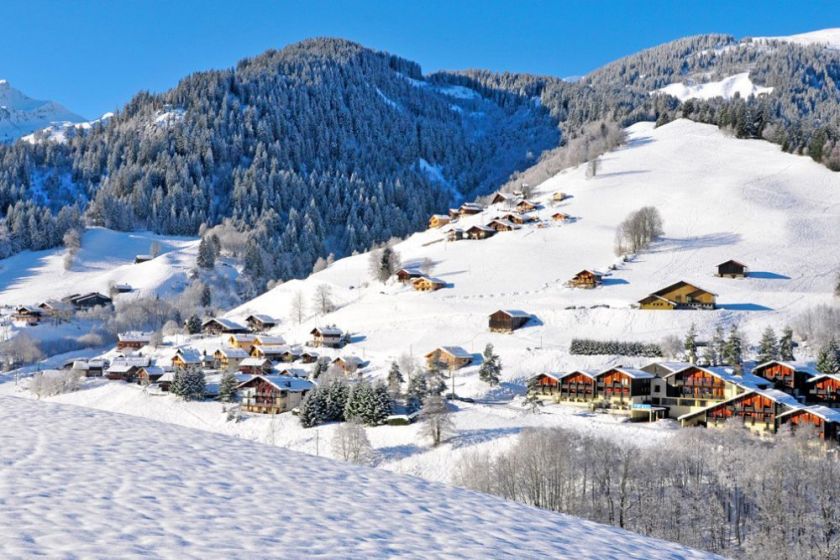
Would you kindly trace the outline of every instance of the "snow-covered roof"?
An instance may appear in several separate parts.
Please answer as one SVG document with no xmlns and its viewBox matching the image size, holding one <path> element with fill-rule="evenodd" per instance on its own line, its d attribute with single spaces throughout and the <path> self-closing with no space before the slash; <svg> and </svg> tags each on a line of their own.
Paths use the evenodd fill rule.
<svg viewBox="0 0 840 560">
<path fill-rule="evenodd" d="M 239 388 L 255 379 L 264 380 L 280 390 L 292 392 L 300 392 L 312 390 L 316 387 L 312 382 L 298 377 L 273 374 L 266 374 L 262 375 L 256 375 L 238 385 Z"/>
<path fill-rule="evenodd" d="M 826 421 L 840 424 L 840 409 L 835 409 L 820 405 L 811 405 L 800 408 L 794 408 L 779 415 L 778 418 L 782 418 L 798 412 L 809 412 L 821 418 Z"/>
<path fill-rule="evenodd" d="M 204 321 L 202 325 L 205 326 L 211 323 L 216 323 L 220 325 L 227 330 L 245 330 L 244 326 L 232 320 L 224 318 L 214 317 L 215 318 L 210 318 Z"/>
<path fill-rule="evenodd" d="M 276 324 L 276 320 L 272 317 L 268 315 L 264 314 L 250 314 L 246 319 L 246 321 L 251 320 L 255 320 L 260 322 L 264 324 L 270 323 L 272 324 Z"/>
<path fill-rule="evenodd" d="M 819 374 L 819 375 L 812 377 L 805 382 L 810 383 L 814 383 L 821 380 L 826 379 L 832 379 L 840 382 L 840 374 Z"/>
<path fill-rule="evenodd" d="M 339 362 L 343 362 L 349 366 L 361 366 L 364 362 L 362 359 L 356 356 L 341 356 L 336 358 L 331 362 L 334 364 Z"/>
<path fill-rule="evenodd" d="M 231 334 L 228 340 L 234 340 L 238 343 L 242 343 L 247 344 L 253 343 L 256 339 L 258 335 L 251 334 L 239 333 Z"/>
<path fill-rule="evenodd" d="M 418 282 L 425 281 L 435 284 L 446 285 L 447 281 L 434 277 L 424 275 L 414 279 L 414 282 Z"/>
<path fill-rule="evenodd" d="M 650 366 L 657 365 L 673 373 L 687 368 L 694 365 L 688 362 L 674 361 L 654 361 L 644 366 L 646 367 Z"/>
<path fill-rule="evenodd" d="M 794 397 L 782 391 L 774 389 L 749 389 L 744 392 L 720 402 L 712 404 L 704 408 L 679 416 L 677 420 L 682 420 L 702 414 L 710 410 L 754 394 L 762 395 L 777 403 L 795 410 L 806 408 Z"/>
<path fill-rule="evenodd" d="M 489 223 L 488 226 L 489 228 L 491 224 L 498 224 L 504 227 L 515 229 L 519 229 L 518 225 L 505 218 L 496 218 Z"/>
<path fill-rule="evenodd" d="M 16 308 L 18 312 L 23 311 L 34 314 L 39 315 L 43 312 L 41 309 L 35 306 L 25 305 L 20 305 Z"/>
<path fill-rule="evenodd" d="M 256 351 L 261 352 L 264 354 L 280 354 L 288 352 L 295 353 L 295 350 L 284 344 L 278 345 L 260 345 L 256 346 Z"/>
<path fill-rule="evenodd" d="M 758 389 L 768 384 L 767 380 L 750 373 L 745 373 L 738 375 L 732 367 L 726 366 L 701 366 L 690 364 L 686 364 L 683 368 L 674 370 L 670 373 L 664 376 L 666 378 L 671 377 L 689 369 L 694 368 L 703 371 L 724 381 L 735 385 L 750 389 Z"/>
<path fill-rule="evenodd" d="M 812 377 L 816 377 L 822 374 L 812 363 L 801 361 L 791 361 L 771 360 L 754 366 L 753 371 L 760 368 L 775 364 L 781 365 L 797 372 L 804 373 Z"/>
<path fill-rule="evenodd" d="M 513 318 L 531 318 L 532 316 L 531 314 L 521 310 L 511 309 L 501 309 L 497 310 Z"/>
<path fill-rule="evenodd" d="M 496 231 L 492 228 L 483 225 L 477 224 L 472 226 L 465 231 L 470 232 L 468 231 L 478 230 L 488 232 L 492 232 Z"/>
<path fill-rule="evenodd" d="M 148 343 L 151 339 L 152 333 L 148 332 L 138 331 L 127 331 L 129 332 L 119 333 L 118 336 L 118 340 L 122 342 L 137 342 Z"/>
<path fill-rule="evenodd" d="M 249 367 L 262 367 L 266 366 L 269 362 L 265 358 L 255 357 L 248 357 L 240 362 L 240 366 Z"/>
<path fill-rule="evenodd" d="M 255 340 L 260 345 L 285 345 L 286 343 L 284 337 L 279 335 L 258 335 Z"/>
<path fill-rule="evenodd" d="M 433 214 L 430 218 L 436 219 L 440 221 L 449 221 L 450 219 L 451 218 L 447 215 L 443 214 Z"/>
<path fill-rule="evenodd" d="M 342 330 L 334 326 L 327 326 L 325 327 L 317 327 L 312 330 L 309 334 L 315 334 L 319 333 L 323 336 L 340 336 L 344 333 Z"/>
<path fill-rule="evenodd" d="M 217 351 L 224 356 L 229 359 L 243 359 L 248 357 L 249 355 L 246 351 L 241 348 L 225 346 L 218 349 Z"/>
<path fill-rule="evenodd" d="M 555 376 L 555 379 L 561 380 L 567 377 L 577 374 L 581 374 L 594 380 L 599 372 L 592 370 L 588 370 L 579 369 L 567 372 Z"/>
<path fill-rule="evenodd" d="M 201 363 L 202 359 L 202 354 L 196 349 L 188 347 L 183 347 L 177 349 L 173 357 L 180 356 L 182 361 L 188 364 L 194 364 Z"/>
<path fill-rule="evenodd" d="M 654 375 L 644 371 L 637 369 L 621 367 L 611 367 L 597 373 L 594 377 L 599 377 L 609 372 L 614 370 L 620 372 L 624 374 L 632 379 L 650 379 L 655 377 Z"/>
<path fill-rule="evenodd" d="M 437 349 L 450 355 L 457 358 L 472 358 L 472 355 L 460 346 L 442 346 Z M 430 353 L 431 355 L 434 351 Z"/>
<path fill-rule="evenodd" d="M 126 373 L 137 367 L 146 367 L 144 366 L 140 366 L 127 362 L 116 362 L 111 364 L 107 370 L 110 373 Z"/>
</svg>

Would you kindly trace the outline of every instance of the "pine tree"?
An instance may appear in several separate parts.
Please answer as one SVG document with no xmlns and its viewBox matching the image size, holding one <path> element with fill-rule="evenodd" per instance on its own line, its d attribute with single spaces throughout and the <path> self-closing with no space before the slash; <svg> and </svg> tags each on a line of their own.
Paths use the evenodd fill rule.
<svg viewBox="0 0 840 560">
<path fill-rule="evenodd" d="M 779 359 L 785 361 L 791 361 L 795 360 L 793 349 L 793 330 L 789 327 L 786 326 L 779 341 Z"/>
<path fill-rule="evenodd" d="M 385 385 L 378 382 L 374 387 L 368 382 L 363 380 L 354 385 L 350 390 L 344 412 L 345 418 L 349 420 L 354 420 L 364 424 L 373 426 L 383 423 L 391 413 L 391 401 Z"/>
<path fill-rule="evenodd" d="M 320 357 L 314 363 L 310 375 L 310 379 L 316 380 L 322 375 L 328 371 L 330 362 L 328 358 Z"/>
<path fill-rule="evenodd" d="M 309 428 L 320 425 L 326 421 L 325 400 L 322 388 L 315 388 L 308 393 L 301 403 L 299 411 L 299 417 L 301 424 L 304 428 Z"/>
<path fill-rule="evenodd" d="M 201 294 L 200 301 L 201 306 L 205 308 L 209 307 L 212 303 L 212 296 L 210 288 L 206 284 L 202 284 Z"/>
<path fill-rule="evenodd" d="M 349 388 L 343 380 L 337 379 L 331 382 L 326 388 L 325 399 L 325 418 L 329 421 L 345 421 L 345 411 L 349 394 Z"/>
<path fill-rule="evenodd" d="M 239 382 L 233 372 L 227 371 L 222 376 L 219 387 L 219 399 L 221 402 L 228 403 L 233 401 L 236 396 L 236 389 Z"/>
<path fill-rule="evenodd" d="M 427 394 L 432 395 L 440 395 L 446 390 L 446 381 L 444 377 L 439 363 L 433 362 L 429 364 L 426 374 Z"/>
<path fill-rule="evenodd" d="M 494 348 L 492 344 L 488 343 L 485 348 L 483 355 L 483 362 L 479 370 L 479 378 L 492 386 L 498 385 L 500 378 L 502 366 L 498 355 L 494 354 Z"/>
<path fill-rule="evenodd" d="M 837 341 L 833 336 L 829 341 L 820 348 L 817 359 L 816 368 L 824 374 L 840 374 L 840 346 Z"/>
<path fill-rule="evenodd" d="M 427 396 L 428 392 L 427 376 L 425 372 L 421 371 L 416 371 L 409 379 L 408 387 L 406 392 L 409 406 L 414 410 L 418 410 L 422 405 L 423 400 Z"/>
<path fill-rule="evenodd" d="M 723 363 L 725 360 L 725 355 L 726 343 L 724 337 L 724 331 L 722 326 L 718 325 L 715 330 L 715 332 L 710 342 L 711 354 L 713 358 L 709 363 L 712 365 L 717 365 Z"/>
<path fill-rule="evenodd" d="M 684 347 L 689 363 L 694 364 L 697 362 L 697 339 L 696 327 L 694 323 L 692 323 L 687 334 L 686 335 L 684 343 Z"/>
<path fill-rule="evenodd" d="M 187 320 L 186 324 L 187 332 L 190 334 L 197 334 L 201 332 L 202 326 L 202 321 L 197 315 L 193 315 Z"/>
<path fill-rule="evenodd" d="M 757 360 L 759 364 L 778 359 L 779 353 L 779 345 L 774 330 L 768 326 L 765 330 L 760 341 L 757 357 Z"/>
<path fill-rule="evenodd" d="M 396 398 L 401 392 L 402 383 L 404 382 L 404 378 L 397 362 L 392 362 L 387 379 L 389 393 Z"/>
<path fill-rule="evenodd" d="M 539 391 L 538 378 L 535 376 L 528 380 L 526 397 L 524 401 L 525 406 L 533 413 L 538 413 L 540 409 L 544 404 L 542 400 L 539 396 Z"/>
<path fill-rule="evenodd" d="M 181 397 L 185 400 L 200 400 L 204 398 L 206 388 L 206 384 L 203 371 L 199 368 L 194 366 L 183 368 L 177 368 L 173 375 L 173 381 L 170 387 L 170 392 Z"/>
<path fill-rule="evenodd" d="M 739 374 L 742 370 L 742 357 L 743 353 L 742 346 L 742 340 L 740 334 L 735 326 L 733 326 L 724 348 L 723 357 L 723 362 L 727 365 L 732 366 Z"/>
<path fill-rule="evenodd" d="M 212 269 L 215 265 L 215 259 L 216 257 L 213 245 L 206 237 L 202 237 L 199 245 L 196 263 L 200 268 L 207 269 Z"/>
</svg>

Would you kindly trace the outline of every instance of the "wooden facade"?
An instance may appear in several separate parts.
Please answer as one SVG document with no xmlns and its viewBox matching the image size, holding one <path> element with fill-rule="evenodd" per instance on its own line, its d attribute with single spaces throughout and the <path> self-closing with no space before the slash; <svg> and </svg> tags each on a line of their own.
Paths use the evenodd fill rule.
<svg viewBox="0 0 840 560">
<path fill-rule="evenodd" d="M 122 333 L 118 335 L 117 350 L 137 350 L 149 344 L 151 340 L 151 333 L 146 333 L 133 332 L 131 333 Z"/>
<path fill-rule="evenodd" d="M 214 358 L 219 367 L 223 369 L 238 369 L 241 362 L 249 356 L 247 352 L 241 348 L 230 347 L 217 349 L 214 353 Z"/>
<path fill-rule="evenodd" d="M 18 306 L 12 315 L 12 320 L 18 323 L 21 323 L 30 326 L 38 325 L 42 319 L 43 313 L 41 309 L 37 307 L 25 306 Z"/>
<path fill-rule="evenodd" d="M 504 232 L 513 231 L 520 228 L 519 226 L 505 219 L 495 219 L 486 225 L 486 227 L 490 228 L 498 232 Z"/>
<path fill-rule="evenodd" d="M 516 204 L 515 208 L 517 212 L 521 213 L 525 213 L 530 212 L 537 209 L 538 205 L 526 199 L 523 199 Z"/>
<path fill-rule="evenodd" d="M 343 346 L 344 340 L 344 334 L 341 330 L 334 326 L 328 327 L 316 327 L 309 332 L 312 337 L 310 344 L 310 346 L 321 347 L 339 348 Z"/>
<path fill-rule="evenodd" d="M 204 321 L 202 325 L 202 332 L 206 334 L 229 334 L 246 333 L 249 331 L 246 327 L 228 319 L 216 318 L 211 318 Z"/>
<path fill-rule="evenodd" d="M 412 286 L 415 291 L 425 292 L 434 291 L 444 288 L 446 285 L 445 281 L 435 278 L 423 276 L 419 278 L 415 278 L 412 282 Z"/>
<path fill-rule="evenodd" d="M 716 295 L 684 281 L 680 281 L 651 294 L 638 302 L 641 309 L 654 310 L 697 309 L 716 309 Z"/>
<path fill-rule="evenodd" d="M 264 358 L 250 357 L 241 361 L 239 367 L 239 371 L 244 374 L 257 375 L 263 374 L 271 370 L 271 362 Z"/>
<path fill-rule="evenodd" d="M 685 425 L 694 425 L 719 426 L 731 419 L 740 419 L 746 427 L 754 431 L 763 432 L 775 432 L 777 425 L 777 417 L 785 411 L 786 407 L 784 403 L 763 392 L 748 391 L 728 400 L 715 404 L 700 411 L 680 417 L 681 422 Z"/>
<path fill-rule="evenodd" d="M 826 406 L 835 408 L 840 407 L 840 376 L 836 375 L 822 375 L 810 379 L 807 384 L 807 390 L 805 394 L 805 398 L 808 403 L 821 404 Z"/>
<path fill-rule="evenodd" d="M 258 314 L 254 314 L 246 317 L 246 324 L 252 332 L 262 332 L 277 326 L 277 321 L 268 315 Z"/>
<path fill-rule="evenodd" d="M 748 276 L 748 267 L 744 264 L 738 261 L 731 259 L 723 263 L 717 265 L 717 276 L 728 278 L 743 278 Z"/>
<path fill-rule="evenodd" d="M 481 205 L 474 203 L 465 203 L 460 206 L 459 211 L 460 216 L 474 215 L 482 212 L 484 209 Z"/>
<path fill-rule="evenodd" d="M 802 368 L 794 364 L 780 361 L 770 361 L 756 366 L 752 371 L 753 374 L 763 378 L 773 383 L 775 388 L 791 393 L 804 394 L 808 391 L 808 381 L 814 376 L 810 368 Z"/>
<path fill-rule="evenodd" d="M 582 270 L 575 275 L 567 284 L 571 287 L 589 289 L 595 288 L 602 283 L 603 275 L 599 272 L 591 270 Z"/>
<path fill-rule="evenodd" d="M 647 400 L 651 393 L 651 383 L 653 375 L 637 370 L 631 370 L 623 368 L 612 368 L 595 375 L 597 397 L 610 401 L 617 401 L 628 404 Z"/>
<path fill-rule="evenodd" d="M 598 394 L 596 383 L 594 376 L 587 372 L 579 371 L 575 371 L 560 377 L 558 387 L 558 399 L 562 400 L 583 401 L 587 402 L 595 400 Z"/>
<path fill-rule="evenodd" d="M 434 214 L 429 218 L 428 227 L 430 229 L 439 228 L 445 226 L 451 222 L 451 218 L 447 215 L 438 214 Z"/>
<path fill-rule="evenodd" d="M 517 310 L 499 310 L 489 315 L 489 327 L 492 332 L 511 333 L 515 330 L 525 325 L 532 317 L 530 314 Z"/>
<path fill-rule="evenodd" d="M 777 421 L 779 427 L 786 425 L 795 430 L 800 427 L 806 427 L 815 431 L 818 437 L 824 441 L 840 442 L 840 412 L 828 408 L 817 406 L 792 410 L 779 415 Z"/>
<path fill-rule="evenodd" d="M 571 217 L 567 214 L 562 212 L 556 212 L 551 216 L 554 221 L 559 222 L 564 222 L 568 221 Z"/>
<path fill-rule="evenodd" d="M 492 228 L 486 226 L 478 225 L 474 225 L 466 230 L 466 235 L 469 239 L 476 240 L 482 240 L 493 236 L 497 232 Z"/>
<path fill-rule="evenodd" d="M 461 347 L 440 347 L 425 355 L 425 358 L 429 367 L 436 365 L 444 369 L 459 369 L 468 365 L 472 362 L 472 356 Z"/>
</svg>

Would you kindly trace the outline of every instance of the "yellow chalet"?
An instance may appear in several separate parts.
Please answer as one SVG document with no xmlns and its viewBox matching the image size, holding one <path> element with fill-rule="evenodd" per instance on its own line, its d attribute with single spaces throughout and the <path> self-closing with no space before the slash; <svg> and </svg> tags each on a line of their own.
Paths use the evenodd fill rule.
<svg viewBox="0 0 840 560">
<path fill-rule="evenodd" d="M 430 217 L 428 225 L 429 229 L 439 228 L 450 223 L 451 220 L 449 216 L 440 214 L 435 214 Z"/>
<path fill-rule="evenodd" d="M 639 301 L 640 309 L 657 310 L 696 309 L 716 309 L 716 294 L 703 289 L 684 281 L 680 281 L 651 294 Z"/>
</svg>

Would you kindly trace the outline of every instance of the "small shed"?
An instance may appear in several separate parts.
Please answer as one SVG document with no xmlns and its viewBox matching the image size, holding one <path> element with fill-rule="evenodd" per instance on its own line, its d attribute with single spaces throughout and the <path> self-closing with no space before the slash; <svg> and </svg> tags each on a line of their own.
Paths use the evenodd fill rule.
<svg viewBox="0 0 840 560">
<path fill-rule="evenodd" d="M 466 350 L 461 347 L 455 346 L 440 347 L 425 355 L 427 363 L 430 367 L 435 365 L 447 369 L 459 369 L 468 365 L 472 362 L 472 356 Z"/>
<path fill-rule="evenodd" d="M 743 278 L 748 276 L 748 268 L 745 264 L 735 260 L 731 259 L 717 265 L 717 276 L 727 278 Z"/>
<path fill-rule="evenodd" d="M 429 219 L 428 225 L 429 229 L 439 228 L 450 223 L 451 219 L 448 215 L 434 214 Z"/>
<path fill-rule="evenodd" d="M 558 191 L 554 193 L 553 192 L 552 199 L 554 202 L 560 202 L 565 200 L 569 196 L 565 193 L 560 191 Z"/>
<path fill-rule="evenodd" d="M 597 271 L 589 269 L 584 269 L 576 274 L 568 283 L 569 287 L 590 289 L 596 287 L 602 283 L 603 274 Z"/>
<path fill-rule="evenodd" d="M 505 219 L 501 218 L 497 218 L 486 225 L 497 232 L 501 232 L 512 231 L 520 228 L 519 226 Z"/>
<path fill-rule="evenodd" d="M 248 329 L 244 326 L 232 320 L 221 318 L 209 318 L 202 323 L 202 332 L 206 334 L 223 334 L 227 333 L 231 334 L 242 333 L 247 333 Z"/>
<path fill-rule="evenodd" d="M 474 215 L 482 212 L 485 209 L 479 203 L 468 202 L 461 205 L 459 209 L 459 213 L 461 216 L 468 215 Z"/>
<path fill-rule="evenodd" d="M 530 200 L 524 199 L 517 203 L 516 208 L 517 212 L 524 213 L 529 212 L 537 209 L 538 205 Z"/>
<path fill-rule="evenodd" d="M 421 271 L 411 268 L 401 268 L 396 272 L 396 276 L 399 282 L 406 284 L 410 283 L 413 279 L 422 277 L 423 275 Z"/>
<path fill-rule="evenodd" d="M 497 232 L 492 228 L 481 225 L 475 225 L 466 230 L 466 234 L 469 239 L 476 240 L 482 240 L 493 236 Z"/>
<path fill-rule="evenodd" d="M 122 350 L 130 349 L 133 350 L 137 350 L 149 344 L 153 333 L 137 331 L 129 331 L 131 332 L 119 333 L 118 336 L 117 349 Z"/>
<path fill-rule="evenodd" d="M 556 222 L 564 223 L 570 220 L 570 216 L 568 214 L 561 212 L 556 212 L 550 217 Z"/>
<path fill-rule="evenodd" d="M 271 362 L 264 358 L 254 357 L 250 357 L 241 361 L 239 367 L 240 372 L 253 375 L 259 375 L 271 370 Z"/>
<path fill-rule="evenodd" d="M 277 325 L 277 321 L 273 318 L 264 314 L 252 314 L 247 317 L 245 321 L 252 332 L 261 332 L 272 328 Z"/>
<path fill-rule="evenodd" d="M 342 330 L 333 325 L 332 326 L 320 327 L 316 327 L 309 332 L 312 337 L 310 345 L 316 347 L 325 346 L 323 347 L 339 348 L 343 346 L 344 334 Z"/>
<path fill-rule="evenodd" d="M 489 327 L 492 332 L 511 333 L 515 330 L 520 328 L 526 324 L 533 317 L 528 313 L 522 310 L 500 309 L 493 313 L 489 317 Z"/>
<path fill-rule="evenodd" d="M 444 288 L 446 285 L 446 281 L 432 277 L 423 276 L 412 281 L 412 286 L 414 290 L 423 292 L 434 291 Z"/>
</svg>

